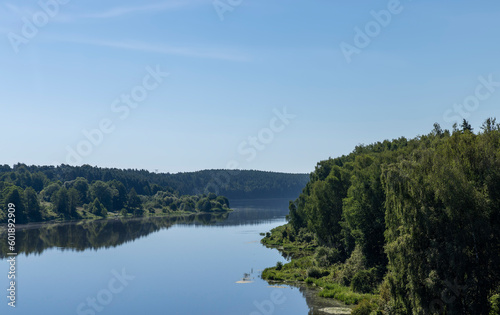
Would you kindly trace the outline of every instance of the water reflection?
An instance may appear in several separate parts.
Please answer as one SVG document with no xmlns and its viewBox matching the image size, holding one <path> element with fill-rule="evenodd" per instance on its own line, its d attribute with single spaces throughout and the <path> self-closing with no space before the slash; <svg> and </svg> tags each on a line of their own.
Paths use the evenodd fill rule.
<svg viewBox="0 0 500 315">
<path fill-rule="evenodd" d="M 119 297 L 111 307 L 115 308 L 114 314 L 128 314 L 132 308 L 148 314 L 160 314 L 159 310 L 167 306 L 171 314 L 196 314 L 207 313 L 207 308 L 211 309 L 213 314 L 257 314 L 256 302 L 266 302 L 274 289 L 285 290 L 288 302 L 275 309 L 276 314 L 324 314 L 325 308 L 338 306 L 335 301 L 322 299 L 317 296 L 315 289 L 299 287 L 300 291 L 285 284 L 268 283 L 260 279 L 262 268 L 274 265 L 279 258 L 278 251 L 265 248 L 259 244 L 259 234 L 285 222 L 284 218 L 288 212 L 288 199 L 269 200 L 231 200 L 231 207 L 236 211 L 225 214 L 203 214 L 175 217 L 114 219 L 80 222 L 33 224 L 18 227 L 16 235 L 18 253 L 30 257 L 20 257 L 23 268 L 23 297 L 27 302 L 17 310 L 19 314 L 71 314 L 79 302 L 101 288 L 95 285 L 97 277 L 93 270 L 109 270 L 123 265 L 130 274 L 137 275 L 142 284 L 130 286 L 125 294 L 132 296 L 142 296 L 147 288 L 147 303 L 138 303 L 131 299 L 124 299 L 118 304 Z M 0 242 L 0 260 L 6 259 L 7 242 Z M 63 288 L 57 297 L 51 296 L 49 287 Z M 97 252 L 86 254 L 84 259 L 76 252 L 92 249 Z M 144 257 L 152 257 L 148 261 L 148 268 L 144 268 Z M 6 229 L 0 231 L 0 237 L 6 240 Z M 46 303 L 48 299 L 57 300 L 55 304 Z M 53 248 L 69 252 L 48 251 Z M 79 283 L 73 288 L 70 283 Z M 142 238 L 141 242 L 131 243 Z M 0 304 L 0 313 L 4 313 Z"/>
<path fill-rule="evenodd" d="M 198 214 L 171 217 L 127 218 L 120 218 L 78 222 L 30 224 L 16 227 L 16 253 L 21 254 L 40 254 L 50 248 L 58 248 L 62 250 L 69 250 L 82 251 L 88 249 L 96 249 L 115 247 L 140 238 L 163 229 L 167 229 L 176 224 L 181 225 L 195 225 L 221 227 L 226 226 L 254 225 L 282 220 L 288 211 L 287 207 L 288 199 L 269 199 L 265 200 L 254 200 L 250 203 L 246 200 L 231 200 L 231 207 L 236 210 L 230 213 Z M 9 251 L 7 242 L 0 242 L 0 259 L 4 259 Z M 0 239 L 7 240 L 7 230 L 3 228 L 0 232 Z"/>
<path fill-rule="evenodd" d="M 168 217 L 116 219 L 111 219 L 77 222 L 45 224 L 35 224 L 18 227 L 16 231 L 16 252 L 19 254 L 23 253 L 27 255 L 34 254 L 40 254 L 47 249 L 56 247 L 62 250 L 69 250 L 82 251 L 88 249 L 96 249 L 114 247 L 130 242 L 158 231 L 162 229 L 167 229 L 175 224 L 195 224 L 210 225 L 228 218 L 228 213 L 223 214 L 197 214 L 173 217 Z M 0 257 L 3 259 L 9 251 L 8 246 L 6 242 L 1 242 Z M 7 239 L 7 231 L 4 230 L 0 232 L 0 239 Z"/>
</svg>

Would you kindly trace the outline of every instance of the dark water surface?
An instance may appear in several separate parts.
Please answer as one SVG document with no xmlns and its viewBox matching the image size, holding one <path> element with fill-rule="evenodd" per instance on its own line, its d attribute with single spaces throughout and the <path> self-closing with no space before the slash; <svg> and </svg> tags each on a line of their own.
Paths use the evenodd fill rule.
<svg viewBox="0 0 500 315">
<path fill-rule="evenodd" d="M 81 223 L 53 224 L 38 224 L 17 232 L 16 293 L 16 309 L 9 308 L 7 296 L 9 264 L 4 240 L 0 249 L 0 285 L 4 293 L 0 307 L 0 314 L 86 314 L 249 314 L 253 315 L 308 314 L 311 309 L 317 309 L 308 297 L 309 308 L 304 294 L 297 288 L 286 286 L 273 287 L 259 277 L 261 270 L 284 260 L 277 250 L 264 248 L 260 243 L 260 234 L 285 223 L 285 216 L 288 212 L 288 199 L 269 199 L 265 200 L 233 200 L 230 205 L 236 211 L 222 215 L 195 215 L 178 218 L 113 219 Z M 5 231 L 0 231 L 0 237 L 6 240 Z"/>
</svg>

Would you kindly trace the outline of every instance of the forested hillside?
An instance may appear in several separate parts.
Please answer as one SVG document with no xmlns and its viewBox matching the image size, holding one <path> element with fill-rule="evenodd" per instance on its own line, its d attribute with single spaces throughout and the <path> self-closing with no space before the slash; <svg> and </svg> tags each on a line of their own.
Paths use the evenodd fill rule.
<svg viewBox="0 0 500 315">
<path fill-rule="evenodd" d="M 257 171 L 221 170 L 202 171 L 189 173 L 167 174 L 152 173 L 145 170 L 127 170 L 93 167 L 85 165 L 79 167 L 66 165 L 54 166 L 29 166 L 19 163 L 11 167 L 7 165 L 0 166 L 0 221 L 6 221 L 8 204 L 15 203 L 17 223 L 35 222 L 57 219 L 75 219 L 101 217 L 107 216 L 110 212 L 125 215 L 163 214 L 185 212 L 206 212 L 227 210 L 230 205 L 226 196 L 233 198 L 271 198 L 298 196 L 301 190 L 307 182 L 308 174 L 289 174 Z"/>
<path fill-rule="evenodd" d="M 488 119 L 477 132 L 464 120 L 463 124 L 451 131 L 443 130 L 436 123 L 431 133 L 410 140 L 403 138 L 356 147 L 352 154 L 319 162 L 308 183 L 299 198 L 290 204 L 289 224 L 274 230 L 262 242 L 271 246 L 283 246 L 285 254 L 295 257 L 290 263 L 265 270 L 262 277 L 271 280 L 305 281 L 322 287 L 321 296 L 340 298 L 349 303 L 359 304 L 352 314 L 465 314 L 499 314 L 500 271 L 500 125 L 494 119 Z"/>
<path fill-rule="evenodd" d="M 230 211 L 228 198 L 213 193 L 192 195 L 181 194 L 171 188 L 152 183 L 133 176 L 124 175 L 106 180 L 80 177 L 71 180 L 61 181 L 55 173 L 62 170 L 64 173 L 65 167 L 60 168 L 28 167 L 22 164 L 18 164 L 11 170 L 9 166 L 4 166 L 0 176 L 0 222 L 4 222 L 14 217 L 8 212 L 15 212 L 15 219 L 8 222 L 19 224 L 52 220 L 87 219 L 106 217 L 110 215 L 133 216 L 215 212 Z M 39 170 L 56 170 L 54 173 Z"/>
<path fill-rule="evenodd" d="M 106 182 L 116 180 L 122 182 L 127 190 L 134 188 L 139 195 L 148 195 L 155 194 L 159 187 L 168 187 L 182 195 L 193 195 L 211 192 L 231 198 L 241 199 L 246 198 L 296 198 L 309 180 L 309 174 L 294 174 L 248 170 L 207 170 L 172 174 L 168 173 L 153 173 L 146 170 L 106 168 L 94 167 L 87 165 L 79 166 L 61 165 L 56 167 L 52 166 L 29 166 L 22 164 L 17 164 L 12 168 L 8 165 L 0 166 L 0 176 L 6 173 L 23 169 L 29 172 L 32 176 L 33 184 L 36 191 L 45 180 L 66 182 L 73 181 L 80 177 L 85 178 L 89 183 L 98 180 Z M 15 179 L 19 182 L 24 179 Z"/>
</svg>

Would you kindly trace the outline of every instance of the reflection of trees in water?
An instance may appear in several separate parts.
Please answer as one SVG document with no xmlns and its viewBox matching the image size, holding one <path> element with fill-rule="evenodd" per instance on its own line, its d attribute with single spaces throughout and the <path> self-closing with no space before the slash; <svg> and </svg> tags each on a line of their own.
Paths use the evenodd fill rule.
<svg viewBox="0 0 500 315">
<path fill-rule="evenodd" d="M 16 251 L 18 254 L 25 253 L 26 255 L 33 254 L 40 254 L 45 250 L 53 247 L 82 251 L 90 248 L 93 249 L 115 247 L 148 235 L 162 229 L 167 229 L 175 224 L 214 224 L 227 218 L 227 213 L 219 214 L 197 214 L 175 217 L 169 217 L 118 219 L 112 219 L 78 222 L 72 223 L 28 225 L 23 227 L 18 227 L 16 231 Z M 1 242 L 0 249 L 0 257 L 4 259 L 9 251 L 7 242 Z M 7 231 L 3 229 L 0 233 L 0 239 L 7 240 Z"/>
</svg>

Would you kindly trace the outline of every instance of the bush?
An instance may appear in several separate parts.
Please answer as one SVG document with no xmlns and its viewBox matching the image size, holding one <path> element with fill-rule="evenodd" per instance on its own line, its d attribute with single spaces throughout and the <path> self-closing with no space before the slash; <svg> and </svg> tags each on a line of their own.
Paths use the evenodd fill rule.
<svg viewBox="0 0 500 315">
<path fill-rule="evenodd" d="M 315 256 L 315 260 L 316 260 L 319 266 L 324 267 L 330 266 L 339 261 L 340 261 L 340 253 L 338 249 L 330 248 L 321 246 L 317 248 Z"/>
<path fill-rule="evenodd" d="M 352 315 L 375 315 L 379 313 L 375 310 L 379 307 L 376 304 L 371 301 L 367 300 L 362 300 L 353 310 L 351 314 Z"/>
<path fill-rule="evenodd" d="M 313 267 L 312 267 L 307 270 L 307 277 L 312 278 L 318 279 L 319 278 L 323 277 L 323 273 L 322 272 L 319 268 Z"/>
<path fill-rule="evenodd" d="M 283 266 L 283 263 L 279 261 L 279 262 L 276 263 L 276 270 L 282 270 Z"/>
<path fill-rule="evenodd" d="M 356 246 L 350 257 L 348 258 L 342 266 L 336 278 L 336 281 L 345 286 L 349 286 L 353 278 L 358 271 L 365 270 L 365 258 L 360 247 Z"/>
<path fill-rule="evenodd" d="M 356 273 L 353 277 L 351 281 L 351 289 L 356 292 L 365 293 L 369 293 L 375 288 L 376 284 L 376 277 L 375 270 L 376 269 L 372 268 L 369 270 L 361 270 Z"/>
</svg>

